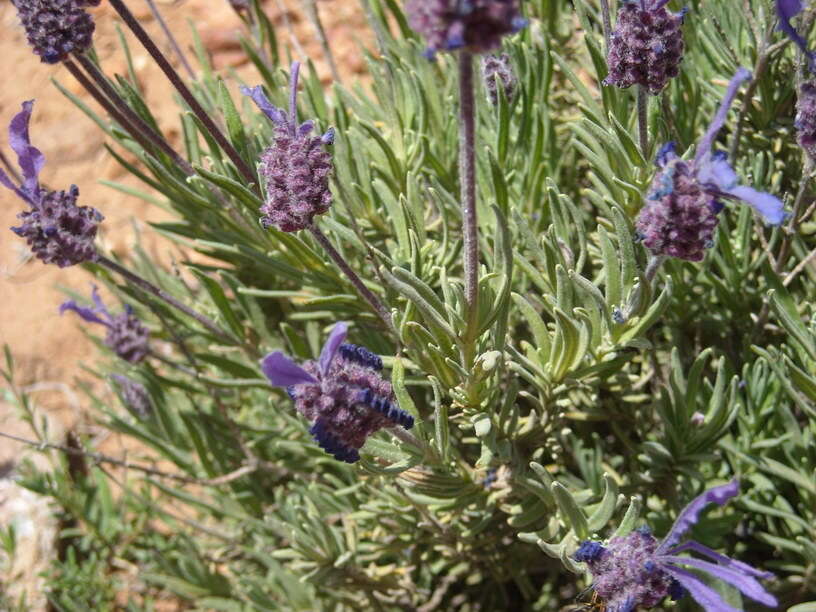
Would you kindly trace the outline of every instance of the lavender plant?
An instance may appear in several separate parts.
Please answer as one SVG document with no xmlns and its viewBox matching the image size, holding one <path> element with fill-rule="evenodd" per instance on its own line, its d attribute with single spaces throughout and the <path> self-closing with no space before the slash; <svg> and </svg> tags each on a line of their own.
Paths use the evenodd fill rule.
<svg viewBox="0 0 816 612">
<path fill-rule="evenodd" d="M 277 40 L 260 2 L 233 3 L 248 27 L 243 46 L 258 73 L 249 86 L 215 71 L 201 50 L 195 80 L 168 73 L 183 94 L 179 147 L 164 139 L 136 81 L 107 77 L 89 49 L 61 59 L 109 116 L 100 115 L 65 87 L 58 87 L 106 131 L 112 155 L 146 187 L 142 197 L 173 213 L 154 229 L 190 254 L 178 274 L 154 261 L 137 243 L 122 261 L 109 260 L 95 245 L 88 228 L 40 222 L 25 234 L 58 246 L 87 234 L 90 256 L 74 260 L 138 311 L 142 322 L 70 301 L 63 308 L 124 333 L 125 342 L 105 341 L 122 358 L 98 362 L 83 386 L 99 427 L 140 442 L 144 448 L 125 457 L 97 453 L 89 431 L 79 443 L 49 438 L 7 352 L 3 375 L 33 433 L 30 442 L 52 459 L 52 471 L 24 468 L 21 483 L 54 500 L 68 521 L 48 577 L 48 597 L 57 609 L 149 608 L 173 595 L 182 606 L 220 610 L 388 610 L 753 609 L 754 604 L 806 612 L 816 600 L 816 453 L 816 333 L 808 297 L 814 277 L 810 163 L 793 137 L 796 85 L 789 77 L 796 56 L 764 2 L 689 4 L 695 27 L 683 27 L 665 2 L 622 2 L 616 28 L 664 24 L 647 50 L 645 74 L 664 76 L 650 110 L 625 88 L 603 86 L 617 78 L 623 39 L 605 46 L 606 3 L 426 2 L 361 1 L 378 48 L 368 55 L 369 88 L 323 87 L 310 65 L 280 66 Z M 30 105 L 12 123 L 10 143 L 21 169 L 0 174 L 0 180 L 42 216 L 49 202 L 38 178 L 44 161 L 27 136 Z M 474 96 L 472 54 L 490 51 L 515 70 L 514 95 Z M 147 48 L 155 45 L 121 0 L 112 5 Z M 663 148 L 654 167 L 644 127 Z M 787 28 L 799 10 L 785 3 Z M 58 202 L 78 208 L 70 190 Z M 485 84 L 505 85 L 499 70 Z M 719 210 L 730 199 L 750 205 Z M 704 505 L 729 505 L 702 515 Z"/>
</svg>

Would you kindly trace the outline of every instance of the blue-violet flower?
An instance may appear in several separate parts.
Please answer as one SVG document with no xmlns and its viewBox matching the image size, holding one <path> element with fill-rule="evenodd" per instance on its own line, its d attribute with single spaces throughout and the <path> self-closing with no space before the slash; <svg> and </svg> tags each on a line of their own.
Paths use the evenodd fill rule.
<svg viewBox="0 0 816 612">
<path fill-rule="evenodd" d="M 92 297 L 95 307 L 80 306 L 73 300 L 66 301 L 60 307 L 60 315 L 67 310 L 75 311 L 85 321 L 104 325 L 107 329 L 105 344 L 119 357 L 131 363 L 139 363 L 146 357 L 149 351 L 149 330 L 139 321 L 128 304 L 122 313 L 114 315 L 109 311 L 100 298 L 96 286 L 92 290 Z"/>
<path fill-rule="evenodd" d="M 740 200 L 750 205 L 771 225 L 781 224 L 787 216 L 783 209 L 783 203 L 775 196 L 738 184 L 737 176 L 723 152 L 712 152 L 712 144 L 723 123 L 740 84 L 751 76 L 747 70 L 740 68 L 730 82 L 723 101 L 706 133 L 697 145 L 695 157 L 690 161 L 683 160 L 675 152 L 674 143 L 667 143 L 657 155 L 656 164 L 660 169 L 653 180 L 636 225 L 639 239 L 656 255 L 667 255 L 690 261 L 701 261 L 706 249 L 713 245 L 713 235 L 718 222 L 718 214 L 723 208 L 722 200 L 729 199 Z"/>
<path fill-rule="evenodd" d="M 583 541 L 574 555 L 575 560 L 585 562 L 593 577 L 593 590 L 605 601 L 607 612 L 632 612 L 640 606 L 647 609 L 657 606 L 667 595 L 677 600 L 687 592 L 708 612 L 740 612 L 723 601 L 716 591 L 707 585 L 696 575 L 680 566 L 685 566 L 708 574 L 733 586 L 746 596 L 767 606 L 775 607 L 778 601 L 760 585 L 756 578 L 772 578 L 773 574 L 755 569 L 744 563 L 725 556 L 695 541 L 679 542 L 683 535 L 698 521 L 701 512 L 710 502 L 721 506 L 739 493 L 739 483 L 735 480 L 727 484 L 712 488 L 697 497 L 681 511 L 666 537 L 659 542 L 647 528 L 638 529 L 625 536 L 613 537 L 606 546 L 594 541 Z M 696 552 L 710 560 L 679 555 L 686 551 Z"/>
<path fill-rule="evenodd" d="M 620 7 L 615 28 L 610 36 L 607 58 L 609 73 L 604 81 L 604 85 L 614 85 L 621 88 L 627 88 L 635 84 L 643 86 L 652 94 L 658 94 L 672 77 L 677 76 L 684 51 L 684 43 L 681 30 L 685 9 L 676 14 L 669 12 L 665 6 L 669 0 L 623 0 Z"/>
<path fill-rule="evenodd" d="M 405 9 L 411 27 L 425 38 L 428 44 L 426 54 L 432 58 L 437 51 L 451 51 L 461 49 L 476 53 L 487 52 L 499 47 L 503 36 L 517 32 L 527 25 L 527 20 L 520 15 L 518 0 L 406 0 Z"/>
<path fill-rule="evenodd" d="M 94 242 L 98 225 L 103 219 L 102 215 L 94 208 L 75 205 L 80 191 L 73 184 L 68 191 L 54 191 L 43 188 L 39 183 L 38 177 L 45 161 L 43 154 L 30 143 L 29 126 L 33 105 L 33 100 L 22 103 L 22 110 L 12 120 L 9 127 L 9 144 L 17 155 L 23 182 L 19 186 L 0 168 L 0 183 L 14 192 L 32 208 L 17 215 L 23 225 L 10 229 L 26 240 L 33 253 L 45 263 L 56 263 L 60 268 L 88 261 L 95 261 L 98 257 Z"/>
<path fill-rule="evenodd" d="M 262 153 L 260 160 L 260 172 L 265 181 L 267 194 L 265 203 L 260 210 L 262 214 L 260 221 L 265 228 L 273 225 L 285 232 L 292 232 L 307 228 L 312 224 L 314 216 L 327 212 L 332 202 L 332 196 L 329 186 L 329 178 L 332 168 L 332 155 L 322 147 L 334 142 L 334 128 L 330 129 L 320 137 L 310 135 L 314 128 L 314 122 L 309 120 L 297 125 L 297 90 L 299 65 L 296 61 L 292 66 L 289 112 L 274 107 L 258 85 L 252 88 L 242 87 L 240 92 L 251 97 L 258 107 L 275 125 L 273 144 Z"/>
<path fill-rule="evenodd" d="M 368 437 L 383 427 L 401 426 L 409 430 L 413 425 L 413 417 L 398 407 L 390 383 L 381 377 L 382 359 L 363 347 L 345 343 L 347 324 L 339 321 L 333 328 L 317 360 L 298 365 L 280 351 L 269 353 L 261 362 L 262 370 L 273 385 L 284 387 L 295 403 L 295 408 L 313 424 L 309 430 L 319 446 L 339 460 L 352 463 L 359 459 L 359 451 Z"/>
<path fill-rule="evenodd" d="M 44 63 L 54 64 L 64 60 L 72 52 L 83 52 L 91 47 L 93 34 L 95 26 L 92 17 L 83 9 L 99 5 L 101 0 L 12 0 L 27 36 L 28 43 Z"/>
<path fill-rule="evenodd" d="M 508 101 L 512 100 L 515 96 L 517 84 L 517 79 L 511 63 L 510 58 L 507 54 L 503 53 L 498 55 L 489 54 L 482 57 L 481 67 L 483 80 L 487 94 L 488 100 L 492 106 L 496 106 L 498 103 L 499 86 Z"/>
</svg>

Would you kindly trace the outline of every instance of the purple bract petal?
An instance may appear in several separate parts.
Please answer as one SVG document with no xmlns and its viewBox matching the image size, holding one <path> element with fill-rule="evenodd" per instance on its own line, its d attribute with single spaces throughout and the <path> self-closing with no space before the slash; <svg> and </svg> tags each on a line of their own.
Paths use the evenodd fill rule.
<svg viewBox="0 0 816 612">
<path fill-rule="evenodd" d="M 750 187 L 737 185 L 731 189 L 727 190 L 726 193 L 745 202 L 753 208 L 763 216 L 767 223 L 774 225 L 779 225 L 789 216 L 784 210 L 784 205 L 781 200 L 770 194 L 758 191 Z"/>
<path fill-rule="evenodd" d="M 319 365 L 321 372 L 325 374 L 328 370 L 341 345 L 346 339 L 348 328 L 348 324 L 344 322 L 338 322 L 333 328 L 326 342 L 323 347 L 319 360 Z"/>
<path fill-rule="evenodd" d="M 739 87 L 743 82 L 751 77 L 751 73 L 747 69 L 740 67 L 730 82 L 722 102 L 713 120 L 705 134 L 698 144 L 695 159 L 695 163 L 699 163 L 705 155 L 709 154 L 714 140 L 725 122 L 726 116 L 735 97 Z"/>
<path fill-rule="evenodd" d="M 715 503 L 721 506 L 739 493 L 739 483 L 736 479 L 730 483 L 709 489 L 690 502 L 680 513 L 669 532 L 656 549 L 655 553 L 659 555 L 665 554 L 670 548 L 677 544 L 682 536 L 698 521 L 701 511 L 710 503 Z"/>
<path fill-rule="evenodd" d="M 83 319 L 88 322 L 97 323 L 110 327 L 110 323 L 98 315 L 98 311 L 94 308 L 84 307 L 79 305 L 72 299 L 61 304 L 59 310 L 62 315 L 65 311 L 70 310 L 75 312 Z"/>
<path fill-rule="evenodd" d="M 677 555 L 681 552 L 691 550 L 712 559 L 722 566 L 729 567 L 745 574 L 759 578 L 768 579 L 775 577 L 773 573 L 756 569 L 749 565 L 740 561 L 725 556 L 695 541 L 689 541 L 669 551 L 670 555 Z"/>
<path fill-rule="evenodd" d="M 241 93 L 250 97 L 264 114 L 276 124 L 284 124 L 287 120 L 282 110 L 275 107 L 265 95 L 262 90 L 261 85 L 250 88 L 245 86 L 240 87 Z"/>
<path fill-rule="evenodd" d="M 699 604 L 704 608 L 706 612 L 742 612 L 724 602 L 718 593 L 704 583 L 690 572 L 671 566 L 663 566 L 663 569 L 685 588 L 695 600 Z"/>
<path fill-rule="evenodd" d="M 736 588 L 746 596 L 767 606 L 775 607 L 778 603 L 775 597 L 766 591 L 755 578 L 744 574 L 738 570 L 699 559 L 690 557 L 668 556 L 660 557 L 661 562 L 668 563 L 674 566 L 678 564 L 686 565 L 702 571 L 723 581 Z"/>
<path fill-rule="evenodd" d="M 35 202 L 39 189 L 38 176 L 45 162 L 43 154 L 35 147 L 31 145 L 29 133 L 29 125 L 33 108 L 33 99 L 22 103 L 22 110 L 14 116 L 9 126 L 9 144 L 18 156 L 18 163 L 23 175 L 23 182 L 21 190 L 29 201 Z"/>
<path fill-rule="evenodd" d="M 816 59 L 816 54 L 808 50 L 806 41 L 795 29 L 790 22 L 795 16 L 803 10 L 803 3 L 799 0 L 776 0 L 776 8 L 777 14 L 780 20 L 779 27 L 801 50 L 808 59 L 812 71 L 814 67 L 814 59 Z"/>
<path fill-rule="evenodd" d="M 306 383 L 311 384 L 317 384 L 317 379 L 295 363 L 283 353 L 279 351 L 275 351 L 264 357 L 261 362 L 261 367 L 263 372 L 273 385 L 284 387 Z"/>
</svg>

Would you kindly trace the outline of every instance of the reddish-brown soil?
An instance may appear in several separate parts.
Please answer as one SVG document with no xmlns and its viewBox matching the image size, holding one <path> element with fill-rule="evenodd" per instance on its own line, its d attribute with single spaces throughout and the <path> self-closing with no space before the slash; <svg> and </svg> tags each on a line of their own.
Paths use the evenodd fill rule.
<svg viewBox="0 0 816 612">
<path fill-rule="evenodd" d="M 42 64 L 27 46 L 13 7 L 7 2 L 0 3 L 0 69 L 4 74 L 0 97 L 0 148 L 13 162 L 15 158 L 7 146 L 6 127 L 23 100 L 36 99 L 31 132 L 33 143 L 43 151 L 47 161 L 40 180 L 58 190 L 77 183 L 81 191 L 81 203 L 98 208 L 106 216 L 98 242 L 102 250 L 125 256 L 140 231 L 144 245 L 161 260 L 167 260 L 174 247 L 151 236 L 145 221 L 160 219 L 164 213 L 99 183 L 105 180 L 136 184 L 105 151 L 103 135 L 96 126 L 52 85 L 55 80 L 99 110 L 64 67 Z M 81 393 L 75 391 L 82 363 L 94 363 L 93 345 L 83 334 L 78 316 L 59 316 L 57 309 L 64 297 L 61 286 L 87 294 L 92 278 L 79 268 L 58 269 L 31 258 L 23 241 L 5 228 L 16 225 L 16 215 L 24 206 L 12 193 L 0 187 L 0 343 L 8 344 L 16 362 L 16 384 L 31 391 L 35 411 L 50 422 L 50 440 L 60 443 L 65 430 L 76 427 L 89 431 Z M 23 446 L 0 438 L 0 485 L 0 526 L 14 521 L 25 527 L 18 560 L 11 569 L 0 556 L 0 589 L 12 582 L 34 595 L 32 611 L 43 606 L 35 573 L 49 557 L 54 529 L 46 525 L 47 510 L 32 498 L 18 493 L 7 479 L 25 452 Z M 254 74 L 236 43 L 242 26 L 226 0 L 156 0 L 157 5 L 185 51 L 190 49 L 190 24 L 198 29 L 217 69 L 233 69 L 250 83 Z M 351 79 L 365 67 L 359 44 L 371 45 L 357 3 L 344 0 L 322 0 L 318 5 L 343 79 Z M 290 46 L 294 58 L 315 60 L 322 78 L 328 83 L 330 75 L 312 26 L 299 0 L 267 0 L 265 7 L 282 43 Z M 128 32 L 137 75 L 151 109 L 170 140 L 178 138 L 177 119 L 178 111 L 170 85 Z M 95 46 L 106 74 L 125 73 L 125 63 L 116 32 L 118 21 L 113 10 L 104 4 L 93 11 L 96 21 Z M 6 390 L 0 396 L 0 431 L 31 438 L 31 430 L 17 417 Z M 128 0 L 129 6 L 169 56 L 171 52 L 145 0 Z M 102 449 L 116 455 L 122 440 L 106 439 Z"/>
</svg>

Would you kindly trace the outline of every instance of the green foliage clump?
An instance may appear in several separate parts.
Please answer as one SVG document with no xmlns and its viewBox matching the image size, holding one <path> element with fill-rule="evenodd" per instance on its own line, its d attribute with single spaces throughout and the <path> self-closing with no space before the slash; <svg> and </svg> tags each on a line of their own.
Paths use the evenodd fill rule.
<svg viewBox="0 0 816 612">
<path fill-rule="evenodd" d="M 92 371 L 103 382 L 116 372 L 144 384 L 153 410 L 145 417 L 129 413 L 97 384 L 86 391 L 100 426 L 143 444 L 145 454 L 117 467 L 90 449 L 85 470 L 58 459 L 49 473 L 28 469 L 22 484 L 54 500 L 63 512 L 62 552 L 49 571 L 49 599 L 57 610 L 112 609 L 126 592 L 127 609 L 152 609 L 169 594 L 199 610 L 552 610 L 578 608 L 591 578 L 572 556 L 581 541 L 626 533 L 644 522 L 663 535 L 680 508 L 702 490 L 738 476 L 744 493 L 728 508 L 705 517 L 693 530 L 698 541 L 778 576 L 769 586 L 784 604 L 803 612 L 816 607 L 816 335 L 813 313 L 812 173 L 793 137 L 796 55 L 776 34 L 768 2 L 690 3 L 682 72 L 650 105 L 647 154 L 639 149 L 635 91 L 600 86 L 606 74 L 599 6 L 592 0 L 525 2 L 529 27 L 503 44 L 519 79 L 514 98 L 490 105 L 478 89 L 476 124 L 480 268 L 475 326 L 470 326 L 460 261 L 463 247 L 459 190 L 456 57 L 441 54 L 431 63 L 393 0 L 362 1 L 379 46 L 368 55 L 370 84 L 324 90 L 310 66 L 304 69 L 300 114 L 335 130 L 332 210 L 317 221 L 329 240 L 391 314 L 390 330 L 308 232 L 286 233 L 258 225 L 261 190 L 246 180 L 194 114 L 183 108 L 179 118 L 190 177 L 168 155 L 146 149 L 62 88 L 108 134 L 111 153 L 152 192 L 112 184 L 173 214 L 153 229 L 191 254 L 181 275 L 164 268 L 136 245 L 126 264 L 173 297 L 203 313 L 227 332 L 223 338 L 95 263 L 83 264 L 150 324 L 154 353 L 137 367 L 107 355 Z M 784 198 L 795 216 L 782 228 L 764 228 L 748 207 L 732 204 L 721 214 L 715 242 L 702 263 L 667 260 L 653 278 L 646 251 L 636 240 L 633 224 L 654 173 L 652 158 L 661 144 L 673 139 L 681 153 L 698 141 L 737 66 L 756 66 L 748 93 L 739 97 L 722 133 L 736 170 L 755 186 Z M 284 390 L 268 385 L 258 359 L 278 349 L 300 361 L 315 359 L 332 324 L 350 321 L 352 341 L 382 355 L 399 405 L 417 421 L 411 437 L 380 432 L 368 440 L 356 465 L 340 463 L 318 448 Z M 198 53 L 202 74 L 190 87 L 250 166 L 272 140 L 272 124 Z M 286 109 L 288 75 L 281 68 L 274 30 L 253 1 L 253 34 L 242 43 L 274 105 Z M 121 76 L 112 85 L 148 125 L 156 125 L 135 81 Z M 25 407 L 9 357 L 5 377 Z M 723 594 L 735 607 L 745 606 L 736 591 Z"/>
</svg>

